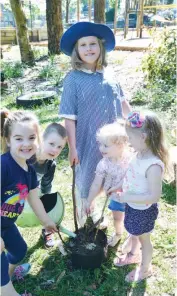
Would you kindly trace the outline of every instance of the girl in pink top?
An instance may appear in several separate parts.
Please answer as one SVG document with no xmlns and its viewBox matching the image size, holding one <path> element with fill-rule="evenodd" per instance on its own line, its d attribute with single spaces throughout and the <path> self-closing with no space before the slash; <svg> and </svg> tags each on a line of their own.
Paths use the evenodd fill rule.
<svg viewBox="0 0 177 296">
<path fill-rule="evenodd" d="M 150 239 L 150 235 L 154 227 L 158 214 L 158 202 L 161 196 L 162 190 L 162 185 L 163 173 L 167 171 L 168 163 L 168 153 L 164 143 L 164 132 L 160 121 L 156 114 L 149 112 L 144 114 L 140 114 L 137 112 L 130 113 L 126 122 L 126 129 L 130 144 L 131 144 L 137 153 L 131 160 L 123 182 L 123 192 L 117 192 L 117 201 L 124 203 L 126 203 L 124 225 L 127 231 L 131 235 L 132 245 L 133 248 L 139 244 L 141 245 L 142 253 L 142 259 L 140 256 L 139 260 L 135 259 L 132 251 L 120 257 L 115 258 L 114 263 L 117 266 L 121 266 L 132 263 L 141 263 L 139 267 L 135 269 L 126 276 L 126 281 L 131 282 L 136 281 L 140 281 L 152 275 L 151 263 L 153 250 L 152 244 Z M 109 192 L 113 192 L 113 188 L 109 191 Z"/>
<path fill-rule="evenodd" d="M 130 155 L 128 143 L 128 139 L 125 128 L 125 124 L 119 120 L 119 121 L 111 124 L 107 124 L 97 131 L 97 140 L 99 144 L 99 148 L 101 153 L 103 157 L 98 164 L 96 168 L 95 177 L 91 186 L 87 200 L 86 211 L 88 213 L 90 208 L 93 201 L 102 189 L 107 193 L 108 190 L 114 186 L 120 186 L 119 190 L 122 190 L 122 182 L 129 164 L 130 159 Z M 125 204 L 119 202 L 115 199 L 117 194 L 112 193 L 110 197 L 110 202 L 108 208 L 112 210 L 114 222 L 115 231 L 108 242 L 109 247 L 113 247 L 120 241 L 123 231 L 123 225 L 125 208 Z"/>
</svg>

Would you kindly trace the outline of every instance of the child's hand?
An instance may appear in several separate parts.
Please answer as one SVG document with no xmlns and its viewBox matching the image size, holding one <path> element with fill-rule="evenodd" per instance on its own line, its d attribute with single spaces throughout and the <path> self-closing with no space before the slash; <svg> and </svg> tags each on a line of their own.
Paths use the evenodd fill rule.
<svg viewBox="0 0 177 296">
<path fill-rule="evenodd" d="M 120 186 L 115 186 L 110 188 L 109 188 L 106 193 L 108 194 L 106 195 L 110 195 L 110 194 L 118 191 L 122 191 L 121 190 Z"/>
<path fill-rule="evenodd" d="M 0 241 L 1 247 L 1 253 L 4 251 L 5 247 L 5 245 L 3 239 L 1 237 L 1 243 Z"/>
<path fill-rule="evenodd" d="M 124 195 L 125 194 L 121 192 L 117 192 L 115 193 L 114 191 L 113 193 L 109 195 L 109 198 L 114 201 L 118 202 L 123 203 L 125 202 Z"/>
<path fill-rule="evenodd" d="M 86 215 L 90 214 L 90 202 L 89 202 L 86 200 L 85 204 L 84 202 L 83 210 Z"/>
<path fill-rule="evenodd" d="M 71 167 L 75 162 L 75 165 L 79 163 L 79 158 L 78 157 L 77 150 L 75 149 L 70 149 L 69 152 L 69 159 Z"/>
<path fill-rule="evenodd" d="M 55 223 L 50 219 L 49 220 L 48 219 L 44 225 L 45 229 L 49 232 L 52 232 L 53 233 L 58 231 Z"/>
<path fill-rule="evenodd" d="M 95 207 L 95 202 L 93 200 L 90 205 L 90 212 L 93 212 Z"/>
<path fill-rule="evenodd" d="M 114 201 L 118 202 L 118 198 L 119 198 L 117 193 L 113 192 L 114 193 L 109 194 L 109 199 Z"/>
<path fill-rule="evenodd" d="M 84 205 L 84 211 L 88 216 L 92 211 L 93 213 L 94 207 L 94 202 L 91 202 L 91 203 L 88 201 L 86 201 Z"/>
<path fill-rule="evenodd" d="M 117 192 L 116 196 L 117 194 L 117 201 L 121 203 L 124 203 L 125 202 L 124 193 L 120 192 Z"/>
</svg>

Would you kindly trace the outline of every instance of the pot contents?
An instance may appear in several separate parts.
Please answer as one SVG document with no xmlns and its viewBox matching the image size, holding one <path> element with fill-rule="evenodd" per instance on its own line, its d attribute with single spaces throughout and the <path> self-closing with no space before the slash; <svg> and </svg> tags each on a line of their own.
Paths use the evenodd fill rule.
<svg viewBox="0 0 177 296">
<path fill-rule="evenodd" d="M 95 226 L 91 217 L 88 217 L 85 224 L 84 228 L 79 229 L 77 234 L 76 238 L 72 238 L 67 245 L 67 248 L 73 253 L 83 255 L 95 254 L 100 252 L 100 250 L 102 250 L 105 245 L 105 241 L 104 241 L 103 237 L 100 237 L 99 232 L 99 230 L 97 234 L 97 229 L 93 226 Z"/>
</svg>

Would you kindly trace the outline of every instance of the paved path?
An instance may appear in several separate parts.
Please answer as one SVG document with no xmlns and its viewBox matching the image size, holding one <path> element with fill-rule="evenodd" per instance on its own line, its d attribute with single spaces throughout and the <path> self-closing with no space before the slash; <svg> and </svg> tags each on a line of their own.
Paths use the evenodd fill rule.
<svg viewBox="0 0 177 296">
<path fill-rule="evenodd" d="M 129 31 L 129 32 L 126 39 L 124 39 L 124 35 L 123 32 L 117 32 L 116 35 L 116 44 L 115 48 L 116 50 L 137 51 L 147 50 L 149 48 L 150 44 L 153 44 L 153 39 L 149 35 L 147 32 L 143 32 L 143 38 L 140 38 L 142 39 L 136 37 L 136 31 Z M 42 41 L 40 42 L 34 42 L 31 44 L 38 46 L 47 46 L 48 42 L 49 41 Z"/>
<path fill-rule="evenodd" d="M 116 34 L 116 44 L 115 48 L 116 50 L 127 51 L 143 51 L 148 50 L 148 49 L 150 45 L 155 46 L 158 44 L 154 41 L 150 35 L 148 30 L 143 30 L 143 37 L 141 38 L 137 38 L 136 35 L 136 30 L 134 29 L 129 29 L 129 31 L 126 39 L 124 39 L 124 35 L 123 31 L 118 31 Z M 3 53 L 4 60 L 13 58 L 15 60 L 20 60 L 20 54 L 18 46 L 4 45 L 2 45 Z M 35 46 L 46 47 L 48 46 L 48 41 L 42 41 L 40 42 L 32 42 L 31 44 Z M 157 28 L 158 31 L 162 31 L 164 29 L 162 28 Z"/>
<path fill-rule="evenodd" d="M 138 38 L 136 35 L 136 33 L 135 29 L 130 29 L 125 40 L 124 37 L 124 33 L 122 32 L 117 32 L 116 35 L 116 44 L 115 49 L 119 50 L 134 51 L 139 51 L 146 50 L 148 49 L 150 45 L 154 45 L 154 42 L 148 31 L 146 30 L 143 31 L 142 38 Z"/>
</svg>

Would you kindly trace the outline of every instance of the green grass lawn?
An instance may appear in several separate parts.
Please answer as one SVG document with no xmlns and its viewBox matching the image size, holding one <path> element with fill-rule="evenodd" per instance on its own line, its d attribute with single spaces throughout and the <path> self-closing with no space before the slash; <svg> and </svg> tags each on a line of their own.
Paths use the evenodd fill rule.
<svg viewBox="0 0 177 296">
<path fill-rule="evenodd" d="M 134 268 L 134 266 L 117 268 L 113 266 L 113 259 L 116 253 L 116 248 L 110 249 L 108 255 L 107 259 L 100 269 L 95 269 L 94 271 L 72 270 L 70 265 L 69 256 L 63 257 L 60 253 L 57 246 L 49 250 L 44 248 L 40 237 L 41 231 L 41 227 L 21 229 L 20 230 L 28 245 L 28 252 L 24 261 L 33 264 L 30 272 L 23 283 L 16 283 L 15 287 L 19 293 L 24 291 L 25 289 L 39 296 L 100 296 L 130 296 L 151 295 L 156 296 L 175 295 L 176 273 L 176 257 L 175 246 L 176 242 L 175 237 L 175 215 L 176 205 L 175 188 L 164 183 L 163 190 L 163 195 L 160 204 L 160 214 L 156 224 L 155 230 L 152 234 L 152 239 L 154 247 L 153 262 L 153 267 L 154 273 L 151 278 L 138 284 L 127 284 L 124 280 L 127 273 Z M 72 211 L 72 197 L 71 193 L 72 173 L 67 157 L 68 149 L 66 147 L 58 160 L 53 190 L 58 190 L 61 194 L 65 203 L 65 216 L 62 224 L 69 229 L 74 230 L 73 216 Z M 58 98 L 53 104 L 34 109 L 40 120 L 42 127 L 53 121 L 58 121 Z M 2 105 L 12 110 L 16 108 L 13 96 L 7 98 L 2 100 Z M 111 215 L 108 211 L 106 213 L 109 218 L 109 226 L 106 234 L 111 235 L 113 228 L 113 223 Z M 54 280 L 54 284 L 48 289 L 43 284 L 48 280 Z M 66 236 L 62 235 L 64 240 L 68 240 Z"/>
</svg>

